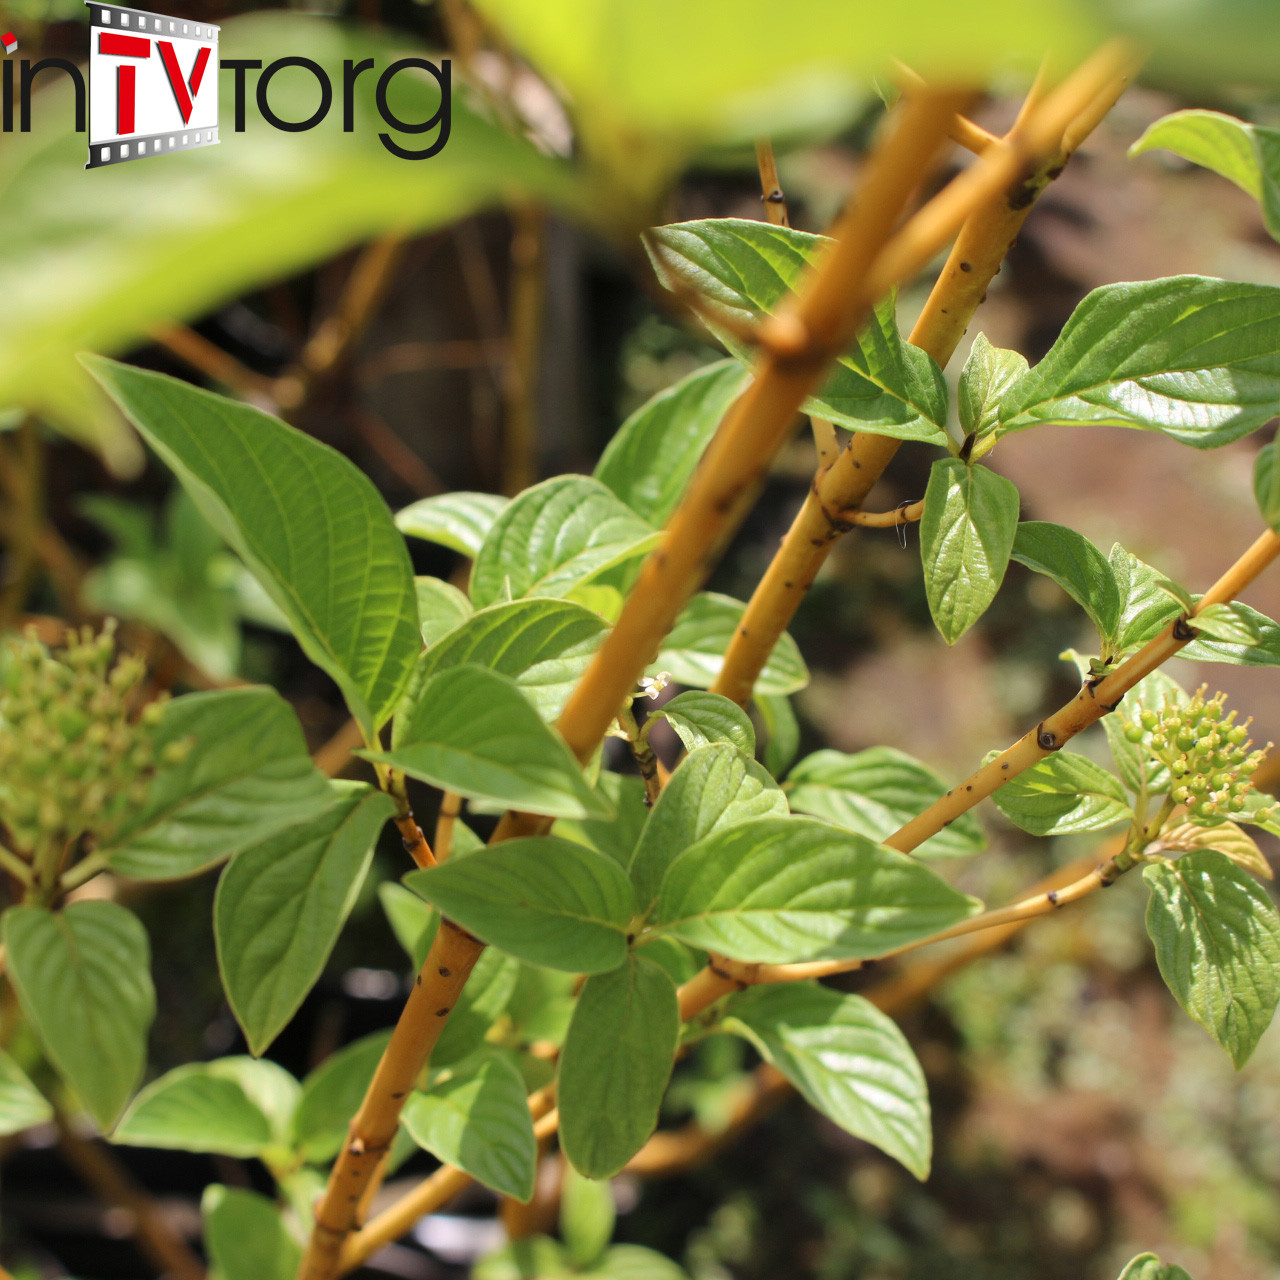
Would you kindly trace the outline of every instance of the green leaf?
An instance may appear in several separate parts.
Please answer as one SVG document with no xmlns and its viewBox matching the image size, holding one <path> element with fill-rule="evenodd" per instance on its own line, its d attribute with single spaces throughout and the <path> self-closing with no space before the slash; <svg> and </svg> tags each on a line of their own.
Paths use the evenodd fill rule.
<svg viewBox="0 0 1280 1280">
<path fill-rule="evenodd" d="M 699 369 L 652 397 L 623 423 L 604 451 L 595 470 L 594 476 L 634 511 L 656 528 L 664 524 L 675 508 L 703 452 L 727 410 L 747 385 L 748 375 L 736 360 L 723 360 Z"/>
<path fill-rule="evenodd" d="M 956 891 L 921 863 L 855 834 L 808 818 L 766 818 L 716 831 L 675 858 L 662 882 L 652 924 L 691 945 L 746 961 L 781 963 L 822 958 L 851 959 L 878 956 L 945 928 L 969 916 L 980 904 Z"/>
<path fill-rule="evenodd" d="M 1118 1280 L 1192 1280 L 1187 1272 L 1177 1264 L 1162 1265 L 1156 1254 L 1147 1252 L 1134 1258 L 1125 1266 Z"/>
<path fill-rule="evenodd" d="M 497 949 L 489 949 L 482 953 L 456 1002 L 431 1056 L 432 1067 L 445 1067 L 466 1058 L 484 1043 L 488 1033 L 504 1012 L 516 987 L 519 971 L 519 961 Z"/>
<path fill-rule="evenodd" d="M 718 593 L 704 592 L 695 596 L 685 608 L 666 637 L 657 658 L 646 671 L 653 676 L 665 670 L 679 683 L 705 689 L 715 682 L 723 666 L 724 654 L 736 631 L 746 606 L 742 602 Z M 805 687 L 809 679 L 808 671 L 793 638 L 785 631 L 775 646 L 756 684 L 756 694 L 791 694 Z"/>
<path fill-rule="evenodd" d="M 336 109 L 300 143 L 296 135 L 275 129 L 252 107 L 234 145 L 166 156 L 164 165 L 111 165 L 85 173 L 84 138 L 70 130 L 72 82 L 59 75 L 41 96 L 31 134 L 8 137 L 0 168 L 0 205 L 5 211 L 0 253 L 0 351 L 0 404 L 17 404 L 102 447 L 116 466 L 139 462 L 138 450 L 73 357 L 82 350 L 119 352 L 143 346 L 153 331 L 211 314 L 229 302 L 388 233 L 415 235 L 505 200 L 570 195 L 566 167 L 470 111 L 462 93 L 454 95 L 449 144 L 426 164 L 409 163 L 383 149 L 378 134 L 387 130 L 375 104 L 376 77 L 365 76 L 356 84 L 352 132 L 343 132 L 343 112 Z M 343 61 L 373 57 L 380 68 L 416 50 L 404 36 L 377 34 L 313 14 L 266 12 L 227 21 L 221 31 L 221 58 L 259 60 L 266 66 L 303 48 L 341 86 Z M 431 76 L 402 73 L 391 88 L 393 107 L 404 120 L 426 120 L 437 110 L 441 95 Z M 271 104 L 285 119 L 304 120 L 316 110 L 315 79 L 294 73 L 274 79 Z"/>
<path fill-rule="evenodd" d="M 1004 784 L 993 794 L 992 799 L 1002 814 L 1021 829 L 1040 836 L 1102 830 L 1131 819 L 1133 815 L 1121 780 L 1079 753 L 1062 751 L 1041 760 Z"/>
<path fill-rule="evenodd" d="M 481 940 L 528 962 L 580 973 L 604 972 L 622 963 L 626 952 L 626 931 L 632 912 L 632 890 L 624 872 L 612 858 L 573 842 L 546 835 L 510 840 L 405 876 L 406 885 Z"/>
<path fill-rule="evenodd" d="M 800 746 L 800 727 L 790 699 L 784 695 L 762 694 L 757 690 L 754 695 L 755 704 L 766 731 L 764 759 L 767 770 L 776 777 L 780 777 L 795 758 Z"/>
<path fill-rule="evenodd" d="M 1094 544 L 1074 530 L 1050 522 L 1024 521 L 1018 524 L 1010 558 L 1051 579 L 1082 607 L 1097 629 L 1104 643 L 1114 641 L 1120 622 L 1122 602 L 1114 570 L 1108 560 Z"/>
<path fill-rule="evenodd" d="M 953 644 L 974 624 L 994 599 L 1003 579 L 1018 528 L 1019 494 L 1015 484 L 982 466 L 973 466 L 952 457 L 934 462 L 930 475 L 920 527 L 921 549 L 927 597 L 934 621 L 947 644 Z"/>
<path fill-rule="evenodd" d="M 1145 677 L 1126 694 L 1120 714 L 1103 716 L 1102 724 L 1121 779 L 1134 793 L 1163 794 L 1173 785 L 1169 770 L 1152 757 L 1146 742 L 1130 743 L 1124 735 L 1124 720 L 1137 721 L 1142 711 L 1149 710 L 1161 714 L 1168 700 L 1179 706 L 1187 700 L 1186 694 L 1177 683 L 1158 669 Z"/>
<path fill-rule="evenodd" d="M 1222 639 L 1202 634 L 1184 648 L 1180 656 L 1190 660 L 1224 662 L 1235 665 L 1254 666 L 1280 666 L 1280 626 L 1273 620 L 1249 606 L 1236 601 L 1222 608 L 1229 609 L 1231 618 L 1240 624 L 1239 635 L 1252 631 L 1256 638 L 1251 642 Z"/>
<path fill-rule="evenodd" d="M 537 1148 L 524 1082 L 513 1066 L 502 1056 L 490 1055 L 470 1063 L 434 1083 L 428 1092 L 414 1092 L 405 1104 L 402 1121 L 414 1141 L 445 1163 L 453 1164 L 496 1192 L 526 1202 L 533 1196 Z"/>
<path fill-rule="evenodd" d="M 958 406 L 961 425 L 966 435 L 981 437 L 989 434 L 998 427 L 1002 400 L 1009 388 L 1027 371 L 1028 361 L 1018 353 L 991 345 L 984 334 L 979 333 L 975 339 L 960 376 L 958 390 Z"/>
<path fill-rule="evenodd" d="M 1195 448 L 1213 448 L 1242 437 L 1273 417 L 1280 394 L 1280 289 L 1188 275 L 1143 282 L 1108 285 L 1093 291 L 1080 303 L 1046 356 L 1008 391 L 1001 432 L 1012 432 L 1045 423 L 1090 423 L 1159 431 Z"/>
<path fill-rule="evenodd" d="M 750 759 L 755 753 L 755 733 L 749 717 L 738 705 L 723 696 L 700 690 L 692 690 L 680 694 L 651 715 L 650 719 L 667 719 L 687 751 L 719 741 L 730 743 Z"/>
<path fill-rule="evenodd" d="M 480 607 L 507 598 L 534 596 L 562 597 L 609 568 L 642 556 L 658 539 L 654 529 L 597 480 L 577 475 L 561 475 L 531 487 L 510 503 L 497 519 L 477 555 L 471 582 L 471 598 Z"/>
<path fill-rule="evenodd" d="M 597 614 L 569 600 L 526 599 L 482 609 L 428 649 L 419 661 L 407 698 L 413 698 L 418 687 L 437 672 L 465 663 L 489 668 L 511 678 L 546 721 L 554 721 L 601 642 L 608 627 Z"/>
<path fill-rule="evenodd" d="M 10 1055 L 0 1050 L 0 1136 L 9 1136 L 51 1120 L 53 1116 L 53 1108 Z"/>
<path fill-rule="evenodd" d="M 560 1138 L 566 1157 L 581 1174 L 592 1179 L 608 1178 L 619 1171 L 652 1134 L 671 1071 L 680 1029 L 680 1016 L 674 983 L 662 968 L 633 954 L 621 968 L 589 978 L 580 994 L 561 1054 L 557 1096 L 561 1111 Z"/>
<path fill-rule="evenodd" d="M 1259 452 L 1255 461 L 1253 476 L 1254 494 L 1263 519 L 1272 530 L 1280 531 L 1280 465 L 1277 465 L 1280 454 L 1280 438 L 1275 438 Z"/>
<path fill-rule="evenodd" d="M 747 362 L 755 354 L 742 344 L 735 321 L 752 321 L 775 310 L 829 239 L 760 221 L 726 218 L 676 224 L 655 229 L 649 249 L 660 279 L 695 289 L 713 305 L 708 324 L 735 357 Z M 921 349 L 900 340 L 893 297 L 882 301 L 850 350 L 840 357 L 835 370 L 818 395 L 806 401 L 802 410 L 852 429 L 945 445 L 947 405 L 946 383 L 936 362 Z M 717 312 L 730 323 L 716 324 Z"/>
<path fill-rule="evenodd" d="M 336 681 L 353 714 L 370 736 L 393 711 L 419 647 L 413 574 L 406 547 L 374 485 L 347 459 L 328 446 L 258 410 L 171 378 L 87 355 L 82 360 L 186 488 L 210 523 L 242 558 L 287 619 L 304 652 Z"/>
<path fill-rule="evenodd" d="M 350 1119 L 359 1108 L 390 1037 L 390 1030 L 372 1033 L 333 1053 L 306 1077 L 293 1119 L 293 1141 L 305 1161 L 322 1163 L 336 1156 L 347 1137 Z"/>
<path fill-rule="evenodd" d="M 457 588 L 437 578 L 420 576 L 414 578 L 415 592 L 418 607 L 419 629 L 424 645 L 429 647 L 470 618 L 474 611 L 469 598 Z"/>
<path fill-rule="evenodd" d="M 1180 853 L 1201 849 L 1215 850 L 1255 876 L 1269 880 L 1275 879 L 1272 868 L 1254 840 L 1237 823 L 1226 821 L 1207 828 L 1189 823 L 1166 829 L 1160 833 L 1159 851 L 1166 856 L 1176 858 Z"/>
<path fill-rule="evenodd" d="M 876 747 L 852 755 L 832 750 L 817 751 L 795 764 L 784 788 L 792 809 L 812 815 L 878 841 L 884 840 L 950 790 L 938 773 L 906 753 L 890 747 Z M 914 851 L 919 857 L 958 857 L 980 852 L 986 843 L 973 814 L 964 814 Z"/>
<path fill-rule="evenodd" d="M 610 1247 L 590 1274 L 596 1280 L 688 1280 L 686 1273 L 670 1259 L 652 1249 L 633 1244 L 621 1244 Z"/>
<path fill-rule="evenodd" d="M 1226 114 L 1202 109 L 1177 111 L 1154 122 L 1129 149 L 1130 156 L 1157 149 L 1167 149 L 1192 162 L 1212 170 L 1235 184 L 1259 202 L 1268 229 L 1274 238 L 1280 239 L 1280 131 L 1253 125 Z"/>
<path fill-rule="evenodd" d="M 282 1149 L 291 1145 L 294 1115 L 301 1095 L 301 1085 L 291 1073 L 270 1060 L 238 1055 L 217 1060 L 209 1065 L 236 1083 L 267 1119 L 271 1130 L 273 1144 Z"/>
<path fill-rule="evenodd" d="M 393 932 L 413 963 L 415 971 L 421 968 L 437 931 L 439 922 L 438 915 L 431 906 L 398 883 L 384 882 L 378 886 L 378 897 Z"/>
<path fill-rule="evenodd" d="M 666 153 L 706 140 L 745 142 L 769 132 L 839 124 L 852 103 L 869 94 L 871 78 L 896 56 L 941 81 L 972 80 L 1005 65 L 1010 58 L 1030 70 L 1047 47 L 1066 58 L 1087 54 L 1094 21 L 1076 6 L 1053 1 L 1033 7 L 997 0 L 957 12 L 939 0 L 921 0 L 905 15 L 862 0 L 801 0 L 779 24 L 777 7 L 762 0 L 712 0 L 694 7 L 661 0 L 639 11 L 626 0 L 556 0 L 531 8 L 518 0 L 481 0 L 480 9 L 574 104 L 588 155 L 614 158 L 620 182 L 630 176 L 633 186 L 651 172 L 650 149 Z"/>
<path fill-rule="evenodd" d="M 99 900 L 74 902 L 56 913 L 34 906 L 14 906 L 4 913 L 2 924 L 7 973 L 48 1058 L 80 1097 L 104 1131 L 111 1127 L 140 1078 L 145 1062 L 147 1032 L 156 1011 L 147 935 L 137 917 L 117 903 Z"/>
<path fill-rule="evenodd" d="M 658 797 L 631 856 L 629 867 L 638 905 L 642 911 L 652 903 L 668 867 L 680 853 L 714 831 L 757 818 L 788 814 L 787 801 L 775 782 L 762 767 L 727 742 L 692 749 Z"/>
<path fill-rule="evenodd" d="M 190 748 L 179 764 L 161 764 L 150 784 L 146 798 L 124 827 L 100 850 L 117 873 L 141 879 L 161 880 L 191 875 L 232 856 L 293 825 L 310 820 L 332 802 L 328 782 L 309 757 L 299 722 L 291 706 L 271 688 L 253 687 L 184 695 L 167 703 L 155 740 L 160 756 L 169 744 L 190 742 Z"/>
<path fill-rule="evenodd" d="M 1110 551 L 1108 560 L 1114 574 L 1122 603 L 1118 632 L 1112 653 L 1119 654 L 1143 644 L 1157 634 L 1181 612 L 1181 607 L 1162 589 L 1163 575 L 1116 543 Z"/>
<path fill-rule="evenodd" d="M 577 1274 L 571 1266 L 560 1243 L 544 1235 L 534 1235 L 515 1240 L 477 1261 L 472 1273 L 475 1280 L 529 1280 L 533 1276 L 539 1280 L 569 1280 Z"/>
<path fill-rule="evenodd" d="M 497 519 L 509 505 L 509 499 L 488 493 L 460 491 L 422 499 L 395 513 L 395 524 L 404 534 L 445 546 L 474 560 Z"/>
<path fill-rule="evenodd" d="M 647 802 L 643 780 L 636 776 L 602 772 L 598 778 L 596 788 L 617 815 L 610 819 L 558 819 L 552 829 L 552 834 L 575 840 L 608 855 L 625 868 L 629 866 L 635 849 L 650 812 Z"/>
<path fill-rule="evenodd" d="M 204 1242 L 214 1269 L 215 1280 L 294 1280 L 302 1257 L 302 1249 L 286 1228 L 279 1210 L 266 1198 L 252 1191 L 214 1184 L 206 1187 L 201 1204 L 204 1221 Z"/>
<path fill-rule="evenodd" d="M 567 1163 L 562 1183 L 559 1214 L 559 1228 L 569 1258 L 578 1269 L 594 1272 L 609 1244 L 616 1221 L 616 1208 L 609 1180 L 586 1178 L 571 1165 Z"/>
<path fill-rule="evenodd" d="M 921 1180 L 927 1177 L 931 1161 L 932 1137 L 927 1086 L 918 1061 L 898 1026 L 866 999 L 808 982 L 751 988 L 732 997 L 725 1008 L 725 1027 L 746 1035 L 769 1062 L 782 1072 L 808 1101 L 842 1129 L 874 1145 L 900 1161 Z"/>
<path fill-rule="evenodd" d="M 244 1158 L 260 1154 L 272 1141 L 272 1129 L 267 1117 L 248 1095 L 232 1071 L 223 1066 L 224 1060 L 207 1063 L 192 1063 L 175 1068 L 146 1087 L 132 1102 L 112 1136 L 112 1142 L 125 1145 L 215 1153 Z"/>
<path fill-rule="evenodd" d="M 1220 603 L 1206 606 L 1188 619 L 1188 625 L 1198 633 L 1212 639 L 1246 647 L 1255 646 L 1261 637 L 1244 607 L 1235 603 Z"/>
<path fill-rule="evenodd" d="M 1181 1006 L 1229 1053 L 1237 1069 L 1247 1061 L 1271 1020 L 1280 997 L 1280 920 L 1267 893 L 1243 870 L 1221 853 L 1209 850 L 1189 853 L 1170 863 L 1153 863 L 1142 872 L 1151 889 L 1146 916 L 1147 930 L 1154 944 L 1161 975 Z"/>
<path fill-rule="evenodd" d="M 363 883 L 379 831 L 394 809 L 391 798 L 360 783 L 330 783 L 335 795 L 330 807 L 316 818 L 273 837 L 236 858 L 221 876 L 214 903 L 214 927 L 220 972 L 232 1008 L 253 1054 L 261 1054 L 289 1021 L 321 973 Z"/>
<path fill-rule="evenodd" d="M 481 666 L 467 665 L 447 668 L 426 680 L 416 692 L 414 703 L 399 715 L 394 747 L 389 751 L 360 750 L 364 758 L 389 764 L 438 787 L 522 811 L 553 816 L 578 817 L 602 813 L 600 798 L 591 791 L 576 760 L 555 730 L 546 725 L 513 680 Z"/>
<path fill-rule="evenodd" d="M 89 572 L 83 584 L 84 602 L 100 613 L 136 620 L 168 637 L 197 668 L 218 680 L 234 676 L 239 669 L 241 642 L 239 623 L 242 610 L 235 584 L 244 567 L 231 556 L 181 486 L 175 486 L 166 505 L 163 533 L 149 511 L 104 494 L 85 495 L 76 506 L 108 531 L 117 543 L 115 554 Z"/>
</svg>

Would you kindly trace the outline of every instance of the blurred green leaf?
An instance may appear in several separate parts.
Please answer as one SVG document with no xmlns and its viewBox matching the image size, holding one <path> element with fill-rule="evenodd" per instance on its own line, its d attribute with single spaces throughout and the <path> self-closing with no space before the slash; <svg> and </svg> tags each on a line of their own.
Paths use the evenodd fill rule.
<svg viewBox="0 0 1280 1280">
<path fill-rule="evenodd" d="M 260 1154 L 273 1141 L 270 1122 L 233 1075 L 216 1062 L 192 1063 L 177 1067 L 151 1083 L 132 1101 L 112 1136 L 112 1142 L 126 1145 L 217 1153 L 244 1158 Z"/>
<path fill-rule="evenodd" d="M 1213 170 L 1239 187 L 1259 202 L 1267 226 L 1273 237 L 1280 240 L 1280 131 L 1253 125 L 1224 113 L 1200 109 L 1189 109 L 1172 113 L 1154 122 L 1129 149 L 1130 156 L 1157 149 L 1167 149 L 1189 161 Z"/>
<path fill-rule="evenodd" d="M 214 1280 L 294 1280 L 302 1255 L 302 1249 L 286 1228 L 279 1209 L 263 1196 L 248 1190 L 214 1184 L 206 1187 L 201 1205 L 204 1222 L 204 1242 L 214 1269 Z"/>
<path fill-rule="evenodd" d="M 469 618 L 474 611 L 467 596 L 455 587 L 437 578 L 419 576 L 414 579 L 415 590 L 418 606 L 419 629 L 424 645 L 429 647 Z"/>
<path fill-rule="evenodd" d="M 327 1161 L 337 1154 L 348 1135 L 350 1119 L 359 1108 L 378 1063 L 390 1038 L 390 1030 L 374 1032 L 333 1053 L 309 1074 L 303 1082 L 301 1096 L 293 1117 L 293 1140 L 304 1159 L 315 1164 Z"/>
<path fill-rule="evenodd" d="M 118 354 L 143 341 L 153 329 L 191 320 L 260 285 L 282 279 L 371 237 L 430 229 L 502 200 L 546 195 L 561 203 L 576 200 L 567 168 L 477 117 L 455 86 L 450 141 L 437 156 L 418 164 L 391 155 L 377 139 L 386 128 L 374 105 L 375 76 L 364 76 L 356 82 L 354 128 L 347 134 L 338 105 L 306 136 L 276 130 L 250 108 L 244 135 L 226 130 L 219 146 L 86 171 L 84 137 L 71 132 L 71 87 L 64 76 L 35 98 L 32 133 L 7 135 L 0 157 L 0 406 L 16 402 L 47 416 L 84 440 L 97 441 L 119 466 L 137 463 L 137 450 L 73 360 L 83 348 Z M 365 32 L 311 14 L 272 12 L 231 19 L 221 28 L 220 57 L 251 58 L 266 64 L 304 50 L 341 87 L 343 59 L 374 58 L 380 68 L 411 51 L 403 36 Z M 394 109 L 406 120 L 427 119 L 437 108 L 440 94 L 428 77 L 399 75 L 393 90 Z M 315 108 L 312 77 L 284 75 L 272 81 L 272 107 L 286 119 L 305 119 Z"/>
<path fill-rule="evenodd" d="M 986 0 L 961 7 L 933 0 L 888 7 L 863 0 L 799 0 L 782 14 L 768 0 L 707 0 L 695 6 L 660 0 L 638 7 L 626 0 L 550 0 L 532 7 L 521 0 L 479 0 L 478 7 L 542 73 L 567 91 L 588 151 L 615 164 L 619 178 L 643 193 L 684 149 L 701 141 L 748 141 L 755 136 L 842 121 L 853 102 L 872 92 L 871 77 L 899 56 L 928 77 L 974 79 L 1011 59 L 1030 69 L 1047 49 L 1071 58 L 1086 51 L 1094 30 L 1092 8 L 1060 0 L 1029 6 L 1009 0 Z"/>
<path fill-rule="evenodd" d="M 34 906 L 10 906 L 2 920 L 7 975 L 48 1057 L 104 1130 L 112 1126 L 142 1074 L 146 1055 L 146 1036 L 156 1010 L 147 934 L 136 916 L 118 903 L 106 901 L 79 901 L 56 913 Z"/>
<path fill-rule="evenodd" d="M 565 1243 L 566 1251 L 577 1268 L 594 1270 L 594 1264 L 600 1262 L 612 1236 L 616 1218 L 616 1208 L 609 1180 L 588 1178 L 579 1173 L 571 1163 L 567 1162 L 562 1185 L 559 1216 L 560 1233 Z"/>
<path fill-rule="evenodd" d="M 8 1136 L 48 1121 L 53 1118 L 53 1108 L 10 1055 L 0 1050 L 0 1136 Z"/>
</svg>

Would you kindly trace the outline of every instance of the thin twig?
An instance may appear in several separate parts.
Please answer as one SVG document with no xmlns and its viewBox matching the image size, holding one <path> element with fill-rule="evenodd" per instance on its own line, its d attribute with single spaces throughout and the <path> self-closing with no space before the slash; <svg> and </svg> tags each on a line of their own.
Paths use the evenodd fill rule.
<svg viewBox="0 0 1280 1280">
<path fill-rule="evenodd" d="M 768 223 L 790 227 L 789 212 L 785 196 L 780 181 L 772 141 L 766 137 L 756 140 L 755 148 L 762 193 L 761 197 Z"/>
<path fill-rule="evenodd" d="M 442 796 L 436 824 L 434 844 L 437 861 L 445 861 L 452 853 L 454 834 L 457 821 L 461 812 L 462 798 L 458 793 L 446 790 Z"/>
<path fill-rule="evenodd" d="M 278 378 L 273 389 L 281 412 L 296 414 L 303 406 L 314 389 L 341 367 L 364 332 L 393 283 L 406 249 L 406 239 L 400 235 L 388 235 L 366 246 L 357 257 L 336 305 L 320 324 L 304 346 L 295 367 Z"/>
<path fill-rule="evenodd" d="M 59 1148 L 67 1161 L 82 1179 L 106 1202 L 124 1209 L 130 1214 L 133 1235 L 142 1251 L 157 1268 L 177 1280 L 206 1280 L 206 1271 L 196 1255 L 168 1220 L 163 1210 L 128 1174 L 104 1145 L 81 1137 L 65 1114 L 55 1112 Z"/>
<path fill-rule="evenodd" d="M 841 518 L 847 523 L 862 527 L 887 528 L 920 521 L 924 507 L 923 499 L 915 502 L 905 502 L 891 511 L 878 513 L 870 513 L 858 510 L 848 512 Z"/>
<path fill-rule="evenodd" d="M 195 370 L 246 399 L 261 404 L 275 404 L 275 384 L 271 379 L 250 369 L 236 358 L 189 327 L 175 326 L 150 332 L 152 340 Z"/>
</svg>

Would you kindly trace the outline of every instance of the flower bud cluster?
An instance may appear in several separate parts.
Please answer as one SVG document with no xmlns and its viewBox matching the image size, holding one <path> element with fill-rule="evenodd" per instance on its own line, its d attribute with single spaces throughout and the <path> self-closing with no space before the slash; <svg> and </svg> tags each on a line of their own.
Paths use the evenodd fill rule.
<svg viewBox="0 0 1280 1280">
<path fill-rule="evenodd" d="M 1125 737 L 1135 744 L 1147 739 L 1153 756 L 1168 767 L 1174 781 L 1169 796 L 1178 803 L 1186 806 L 1191 819 L 1210 825 L 1222 822 L 1245 810 L 1253 787 L 1251 777 L 1272 745 L 1252 751 L 1248 731 L 1251 718 L 1237 725 L 1235 711 L 1224 713 L 1225 694 L 1219 693 L 1207 701 L 1203 684 L 1183 706 L 1169 700 L 1159 712 L 1145 710 L 1135 720 L 1125 720 Z M 1266 819 L 1276 806 L 1268 806 L 1251 816 Z"/>
<path fill-rule="evenodd" d="M 24 855 L 53 843 L 60 847 L 88 831 L 101 840 L 113 833 L 127 813 L 144 799 L 148 782 L 158 762 L 153 730 L 163 712 L 163 701 L 149 703 L 136 718 L 131 714 L 145 666 L 133 655 L 115 660 L 114 624 L 109 620 L 99 635 L 86 626 L 55 654 L 45 647 L 30 628 L 22 640 L 9 642 L 0 663 L 0 814 L 16 850 Z"/>
</svg>

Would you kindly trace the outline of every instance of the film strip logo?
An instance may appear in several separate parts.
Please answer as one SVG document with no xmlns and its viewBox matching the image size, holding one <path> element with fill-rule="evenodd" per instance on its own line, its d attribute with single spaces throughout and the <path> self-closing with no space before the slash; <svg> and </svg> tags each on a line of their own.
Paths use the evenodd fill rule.
<svg viewBox="0 0 1280 1280">
<path fill-rule="evenodd" d="M 86 0 L 91 19 L 89 73 L 88 168 L 218 144 L 218 26 Z"/>
</svg>

